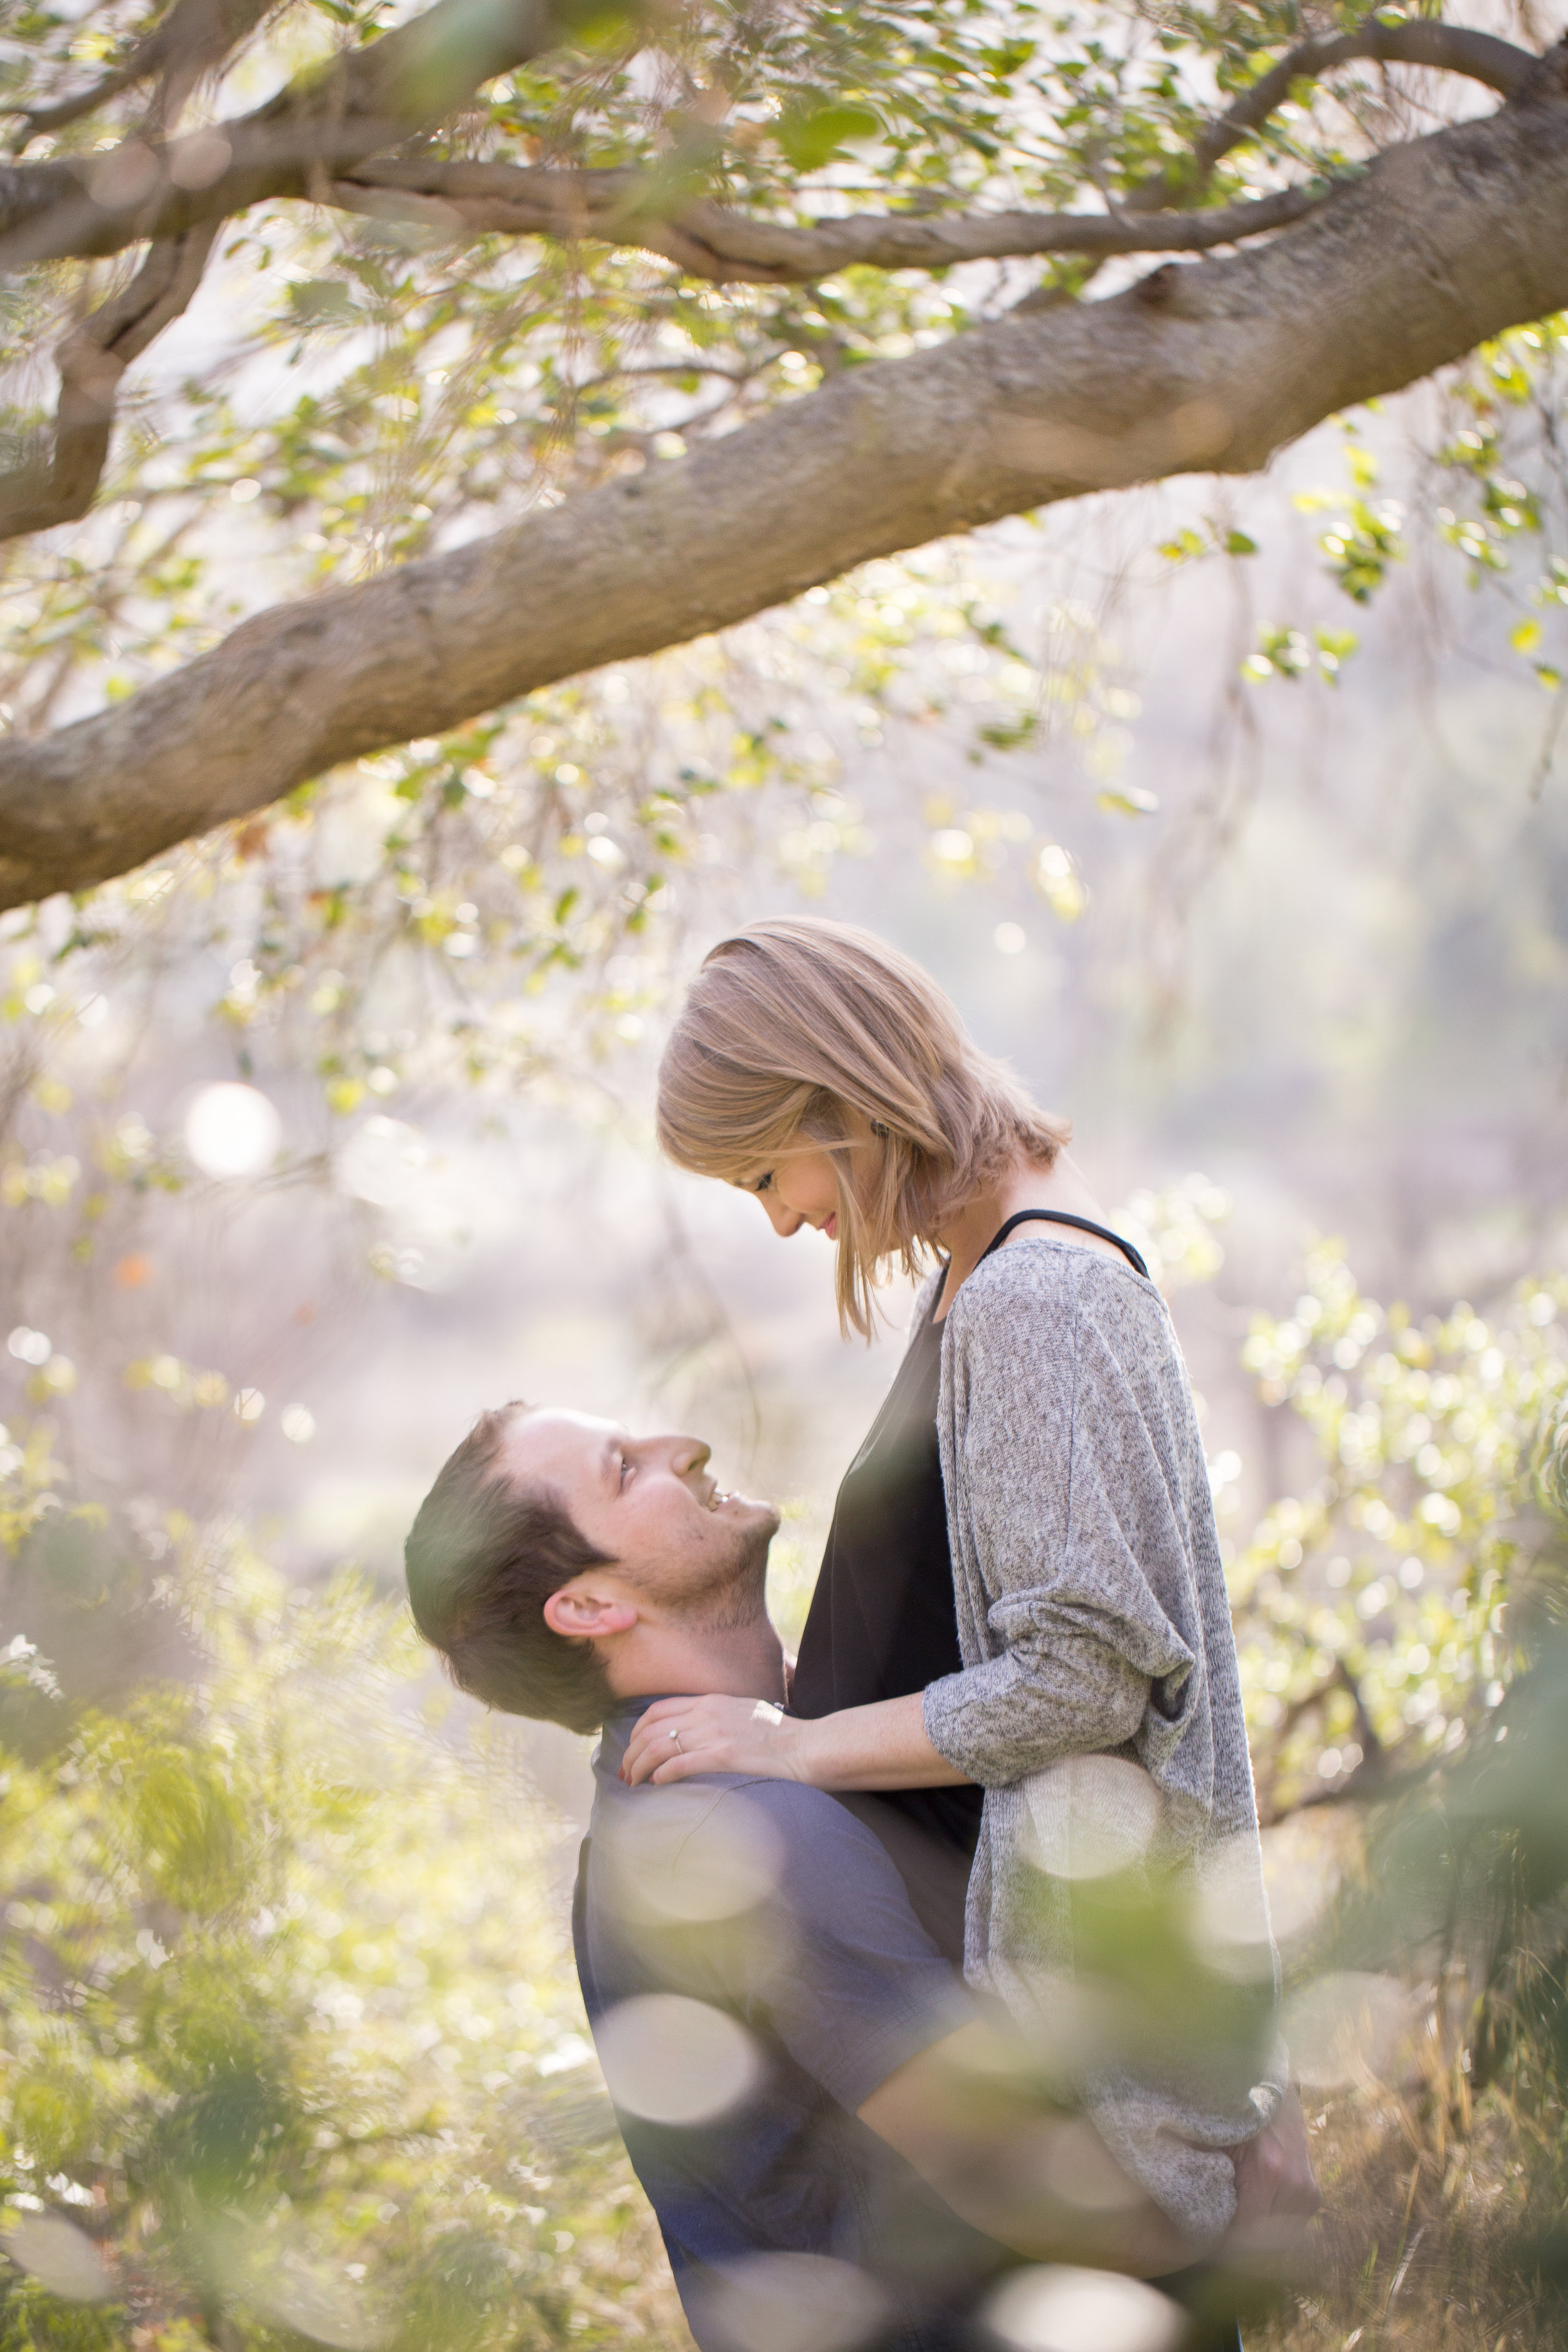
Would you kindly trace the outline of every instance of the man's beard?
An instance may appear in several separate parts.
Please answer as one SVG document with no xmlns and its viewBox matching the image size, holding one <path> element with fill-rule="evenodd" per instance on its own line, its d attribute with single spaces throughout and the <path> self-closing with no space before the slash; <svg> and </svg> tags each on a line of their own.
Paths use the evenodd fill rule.
<svg viewBox="0 0 1568 2352">
<path fill-rule="evenodd" d="M 693 1632 L 705 1634 L 743 1633 L 767 1622 L 765 1588 L 768 1554 L 776 1524 L 763 1524 L 740 1535 L 736 1552 L 697 1589 L 683 1583 L 678 1591 L 664 1585 L 656 1594 L 672 1621 Z"/>
</svg>

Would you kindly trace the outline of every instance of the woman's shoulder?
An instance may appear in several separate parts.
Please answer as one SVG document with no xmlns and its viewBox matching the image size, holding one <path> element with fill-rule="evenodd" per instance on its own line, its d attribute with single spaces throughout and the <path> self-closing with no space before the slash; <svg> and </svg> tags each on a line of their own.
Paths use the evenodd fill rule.
<svg viewBox="0 0 1568 2352">
<path fill-rule="evenodd" d="M 1171 1328 L 1163 1299 L 1153 1283 L 1120 1256 L 1057 1238 L 1043 1227 L 1040 1234 L 1006 1244 L 979 1265 L 962 1286 L 946 1318 L 954 1349 L 969 1353 L 994 1341 L 1013 1349 L 1026 1340 L 1036 1351 L 1076 1349 L 1085 1329 L 1099 1333 L 1116 1353 L 1154 1348 L 1163 1355 L 1171 1345 Z"/>
</svg>

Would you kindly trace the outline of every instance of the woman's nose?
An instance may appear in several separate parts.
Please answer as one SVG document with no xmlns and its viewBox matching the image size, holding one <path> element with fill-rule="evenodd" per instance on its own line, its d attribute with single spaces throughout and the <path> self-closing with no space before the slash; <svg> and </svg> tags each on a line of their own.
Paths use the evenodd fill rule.
<svg viewBox="0 0 1568 2352">
<path fill-rule="evenodd" d="M 782 1237 L 789 1238 L 800 1229 L 803 1220 L 800 1213 L 787 1207 L 773 1192 L 759 1194 L 763 1207 L 774 1231 Z"/>
</svg>

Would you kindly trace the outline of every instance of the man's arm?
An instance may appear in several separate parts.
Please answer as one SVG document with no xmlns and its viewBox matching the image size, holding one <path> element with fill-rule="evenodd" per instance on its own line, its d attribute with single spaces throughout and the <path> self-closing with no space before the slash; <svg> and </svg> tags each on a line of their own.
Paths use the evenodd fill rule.
<svg viewBox="0 0 1568 2352">
<path fill-rule="evenodd" d="M 1215 2253 L 1281 2250 L 1298 2237 L 1321 2203 L 1299 2104 L 1290 2097 L 1276 2122 L 1236 2152 L 1238 2212 L 1220 2247 L 1196 2247 L 1117 2165 L 1092 2126 L 1082 2117 L 1043 2114 L 1028 2099 L 1018 2052 L 992 2025 L 977 2021 L 943 2038 L 900 2066 L 858 2106 L 858 2117 L 908 2162 L 965 2221 L 1032 2262 L 1082 2262 L 1142 2277 L 1159 2277 Z"/>
</svg>

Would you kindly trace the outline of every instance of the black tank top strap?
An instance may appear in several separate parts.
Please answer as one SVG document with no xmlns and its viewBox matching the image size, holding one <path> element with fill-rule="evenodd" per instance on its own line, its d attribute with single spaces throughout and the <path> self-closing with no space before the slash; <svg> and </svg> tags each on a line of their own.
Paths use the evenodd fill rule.
<svg viewBox="0 0 1568 2352">
<path fill-rule="evenodd" d="M 1005 1222 L 982 1255 L 981 1263 L 1001 1245 L 1018 1225 L 1033 1221 L 1056 1223 L 1086 1232 L 1111 1244 L 1123 1254 L 1136 1272 L 1146 1279 L 1151 1279 L 1143 1258 L 1132 1244 L 1099 1223 L 1069 1213 L 1026 1209 L 1016 1213 Z"/>
</svg>

